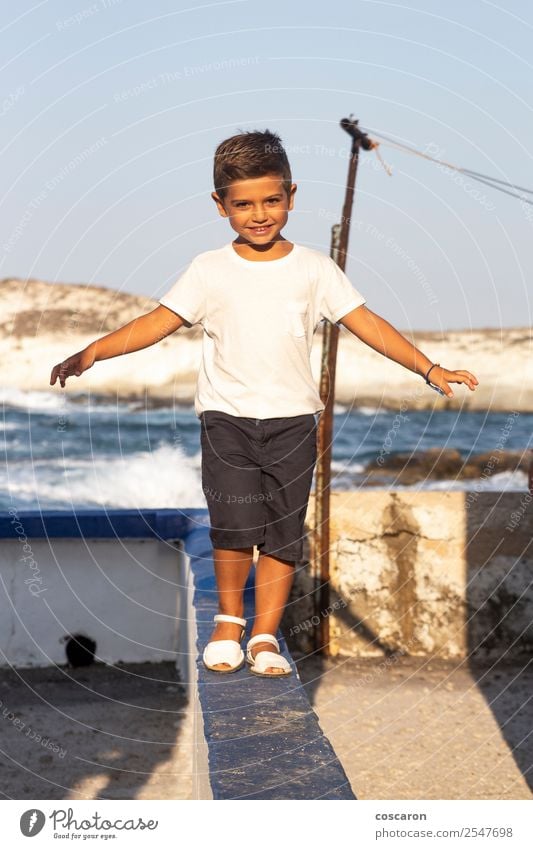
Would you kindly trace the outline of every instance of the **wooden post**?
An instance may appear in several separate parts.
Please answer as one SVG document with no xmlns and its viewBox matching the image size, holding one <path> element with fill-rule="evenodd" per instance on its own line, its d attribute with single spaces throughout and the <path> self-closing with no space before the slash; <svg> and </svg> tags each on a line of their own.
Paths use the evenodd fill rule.
<svg viewBox="0 0 533 849">
<path fill-rule="evenodd" d="M 312 570 L 315 577 L 315 613 L 320 621 L 315 631 L 315 650 L 325 655 L 329 654 L 330 633 L 329 624 L 330 584 L 330 564 L 329 560 L 330 542 L 330 498 L 331 462 L 333 430 L 333 409 L 335 393 L 335 379 L 339 326 L 326 322 L 323 329 L 323 339 L 320 382 L 320 395 L 324 408 L 318 425 L 315 503 L 315 515 L 312 552 Z M 352 142 L 346 189 L 341 223 L 333 226 L 332 233 L 331 256 L 341 269 L 345 271 L 352 208 L 360 146 L 369 151 L 375 144 L 357 128 L 358 121 L 351 118 L 340 121 L 341 127 L 352 137 Z"/>
</svg>

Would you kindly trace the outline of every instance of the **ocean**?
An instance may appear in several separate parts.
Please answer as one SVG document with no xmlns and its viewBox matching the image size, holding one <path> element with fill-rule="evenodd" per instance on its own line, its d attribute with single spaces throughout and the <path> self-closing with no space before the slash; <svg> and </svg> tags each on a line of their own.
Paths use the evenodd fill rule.
<svg viewBox="0 0 533 849">
<path fill-rule="evenodd" d="M 0 484 L 0 509 L 64 509 L 97 507 L 118 508 L 152 508 L 207 507 L 201 487 L 199 423 L 192 406 L 151 407 L 138 402 L 116 402 L 94 398 L 76 398 L 56 389 L 40 392 L 4 389 L 0 433 L 0 443 L 5 456 Z M 526 470 L 503 470 L 499 458 L 511 450 L 526 455 L 532 449 L 533 414 L 430 410 L 404 410 L 401 418 L 398 412 L 370 407 L 351 409 L 335 404 L 332 471 L 332 490 L 352 490 L 369 485 L 365 465 L 388 460 L 400 452 L 419 456 L 432 449 L 455 449 L 465 458 L 492 451 L 499 460 L 476 479 L 453 476 L 449 479 L 435 479 L 428 475 L 409 485 L 397 483 L 394 475 L 380 488 L 411 489 L 526 491 L 528 485 Z"/>
</svg>

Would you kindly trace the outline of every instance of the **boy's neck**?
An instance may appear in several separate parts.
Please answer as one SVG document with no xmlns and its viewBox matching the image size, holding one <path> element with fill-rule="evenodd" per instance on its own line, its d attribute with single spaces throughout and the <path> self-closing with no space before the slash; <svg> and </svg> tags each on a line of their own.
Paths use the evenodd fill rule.
<svg viewBox="0 0 533 849">
<path fill-rule="evenodd" d="M 245 259 L 258 262 L 269 261 L 282 258 L 291 252 L 294 246 L 291 242 L 282 237 L 280 237 L 268 243 L 259 245 L 254 245 L 239 236 L 232 244 L 233 248 L 239 256 Z"/>
</svg>

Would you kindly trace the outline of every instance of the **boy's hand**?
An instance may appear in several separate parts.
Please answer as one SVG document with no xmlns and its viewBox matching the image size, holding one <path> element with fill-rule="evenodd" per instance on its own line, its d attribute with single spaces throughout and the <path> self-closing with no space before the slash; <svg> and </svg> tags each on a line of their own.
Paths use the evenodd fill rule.
<svg viewBox="0 0 533 849">
<path fill-rule="evenodd" d="M 57 365 L 53 368 L 51 373 L 50 384 L 54 385 L 59 377 L 60 386 L 64 388 L 66 379 L 71 376 L 79 376 L 93 365 L 95 360 L 95 356 L 94 347 L 91 345 L 83 350 L 73 355 Z"/>
<path fill-rule="evenodd" d="M 441 367 L 436 365 L 431 370 L 429 377 L 429 382 L 435 386 L 439 387 L 447 397 L 453 397 L 454 394 L 448 383 L 463 383 L 467 385 L 471 391 L 474 391 L 479 382 L 473 374 L 467 371 L 463 370 L 450 371 Z"/>
</svg>

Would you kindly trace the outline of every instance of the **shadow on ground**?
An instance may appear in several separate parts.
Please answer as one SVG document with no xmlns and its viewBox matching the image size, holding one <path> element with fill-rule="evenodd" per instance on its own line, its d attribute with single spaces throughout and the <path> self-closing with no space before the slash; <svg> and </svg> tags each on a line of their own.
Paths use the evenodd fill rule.
<svg viewBox="0 0 533 849">
<path fill-rule="evenodd" d="M 533 687 L 531 589 L 532 516 L 525 515 L 520 529 L 505 530 L 510 504 L 497 491 L 476 494 L 475 509 L 466 510 L 466 548 L 467 588 L 465 610 L 467 626 L 467 657 L 447 660 L 432 656 L 409 656 L 394 651 L 378 637 L 353 601 L 335 608 L 342 633 L 356 632 L 363 643 L 381 656 L 363 658 L 342 656 L 327 658 L 309 648 L 312 626 L 303 640 L 290 637 L 291 611 L 289 606 L 284 621 L 284 631 L 312 704 L 347 773 L 358 798 L 531 799 L 533 794 Z M 398 565 L 398 583 L 391 588 L 398 600 L 398 623 L 406 645 L 416 632 L 417 612 L 416 584 L 411 564 L 416 561 L 417 527 L 397 528 L 392 518 L 383 524 L 390 537 L 390 560 Z M 309 590 L 309 580 L 302 582 L 304 597 Z M 305 619 L 297 606 L 299 625 Z"/>
<path fill-rule="evenodd" d="M 98 663 L 82 668 L 73 668 L 68 666 L 0 671 L 0 743 L 3 779 L 3 797 L 11 799 L 191 799 L 191 754 L 185 692 L 173 662 L 105 665 Z"/>
</svg>

